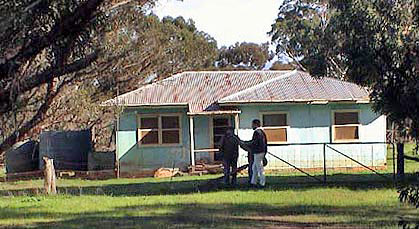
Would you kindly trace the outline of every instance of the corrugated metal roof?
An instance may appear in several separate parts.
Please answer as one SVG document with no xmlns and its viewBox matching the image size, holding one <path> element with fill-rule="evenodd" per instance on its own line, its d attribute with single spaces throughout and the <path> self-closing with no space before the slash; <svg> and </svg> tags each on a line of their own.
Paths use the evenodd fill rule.
<svg viewBox="0 0 419 229">
<path fill-rule="evenodd" d="M 368 99 L 368 92 L 364 89 L 354 84 L 330 78 L 314 79 L 307 73 L 296 71 L 206 71 L 202 72 L 184 72 L 163 80 L 140 88 L 103 103 L 106 105 L 140 106 L 149 105 L 189 105 L 189 111 L 192 113 L 200 112 L 213 109 L 215 103 L 271 101 L 293 101 L 302 100 L 306 101 L 319 100 L 339 101 L 348 100 L 354 101 Z"/>
<path fill-rule="evenodd" d="M 355 84 L 332 78 L 313 78 L 308 73 L 297 71 L 265 82 L 224 98 L 219 101 L 220 103 L 237 102 L 269 102 L 308 101 L 306 102 L 323 100 L 330 101 L 364 101 L 369 99 L 369 94 L 367 90 Z"/>
</svg>

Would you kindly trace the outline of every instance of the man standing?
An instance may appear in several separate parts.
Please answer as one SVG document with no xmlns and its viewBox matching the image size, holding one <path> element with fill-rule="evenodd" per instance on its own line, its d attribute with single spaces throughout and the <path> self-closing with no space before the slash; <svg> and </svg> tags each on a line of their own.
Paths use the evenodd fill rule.
<svg viewBox="0 0 419 229">
<path fill-rule="evenodd" d="M 220 152 L 221 150 L 223 156 L 224 172 L 224 181 L 226 185 L 230 185 L 230 174 L 232 177 L 231 184 L 236 186 L 237 182 L 237 165 L 239 146 L 239 139 L 238 137 L 234 135 L 233 131 L 230 127 L 226 132 L 225 136 L 222 138 L 220 146 Z"/>
<path fill-rule="evenodd" d="M 257 181 L 259 178 L 259 185 L 263 188 L 265 185 L 265 177 L 264 172 L 263 161 L 267 152 L 267 140 L 266 135 L 261 128 L 261 124 L 260 120 L 256 119 L 252 121 L 252 128 L 254 131 L 253 135 L 252 140 L 243 142 L 240 143 L 249 147 L 252 155 L 253 155 L 253 164 L 249 164 L 249 168 L 252 167 L 251 176 L 249 171 L 250 181 L 251 185 L 257 185 Z"/>
</svg>

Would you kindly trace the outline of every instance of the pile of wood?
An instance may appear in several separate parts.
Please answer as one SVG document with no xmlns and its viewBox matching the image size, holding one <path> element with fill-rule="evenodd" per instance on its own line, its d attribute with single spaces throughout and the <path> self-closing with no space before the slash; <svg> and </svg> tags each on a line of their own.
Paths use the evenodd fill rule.
<svg viewBox="0 0 419 229">
<path fill-rule="evenodd" d="M 197 175 L 212 174 L 216 174 L 223 173 L 223 167 L 222 163 L 207 163 L 203 161 L 199 161 L 194 165 L 196 166 L 190 166 L 188 167 L 190 176 L 191 175 Z"/>
<path fill-rule="evenodd" d="M 167 178 L 179 176 L 183 176 L 184 175 L 179 169 L 175 168 L 174 169 L 170 168 L 158 168 L 154 173 L 154 177 L 157 178 Z"/>
</svg>

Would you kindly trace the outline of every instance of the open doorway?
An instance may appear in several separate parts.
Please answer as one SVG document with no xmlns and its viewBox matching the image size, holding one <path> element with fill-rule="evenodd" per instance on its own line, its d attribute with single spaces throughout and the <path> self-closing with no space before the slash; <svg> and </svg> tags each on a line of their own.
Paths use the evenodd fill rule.
<svg viewBox="0 0 419 229">
<path fill-rule="evenodd" d="M 233 123 L 232 118 L 231 116 L 214 116 L 212 119 L 212 143 L 214 148 L 219 148 L 220 146 L 221 140 L 224 135 L 225 134 L 227 129 L 233 127 Z M 214 156 L 214 161 L 222 161 L 222 157 L 220 152 L 216 152 Z"/>
</svg>

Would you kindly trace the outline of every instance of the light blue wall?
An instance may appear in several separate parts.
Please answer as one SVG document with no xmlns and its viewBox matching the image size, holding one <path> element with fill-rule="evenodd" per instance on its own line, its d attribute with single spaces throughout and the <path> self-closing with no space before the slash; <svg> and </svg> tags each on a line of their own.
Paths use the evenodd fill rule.
<svg viewBox="0 0 419 229">
<path fill-rule="evenodd" d="M 385 142 L 386 138 L 386 118 L 373 112 L 370 104 L 335 104 L 319 105 L 297 104 L 285 105 L 287 104 L 278 104 L 276 105 L 243 105 L 239 107 L 242 112 L 240 115 L 240 124 L 239 137 L 244 140 L 250 140 L 252 136 L 251 121 L 256 118 L 260 119 L 263 112 L 288 112 L 288 143 L 328 143 L 332 141 L 331 129 L 332 121 L 332 112 L 338 110 L 355 109 L 360 111 L 360 119 L 361 125 L 359 134 L 360 136 L 360 142 Z M 323 166 L 323 145 L 292 145 L 290 146 L 270 146 L 268 150 L 275 155 L 297 166 L 304 168 L 315 168 Z M 383 166 L 386 161 L 386 144 L 358 144 L 352 145 L 338 144 L 334 144 L 329 146 L 369 166 Z M 359 167 L 359 166 L 330 148 L 326 148 L 326 155 L 327 167 Z M 267 157 L 269 162 L 268 169 L 278 169 L 287 168 L 290 166 L 269 155 Z M 247 164 L 247 153 L 242 149 L 240 152 L 239 165 Z"/>
<path fill-rule="evenodd" d="M 212 147 L 211 140 L 211 136 L 212 134 L 210 128 L 210 121 L 211 117 L 209 116 L 197 116 L 195 117 L 194 118 L 194 133 L 195 149 L 208 149 Z M 213 158 L 212 157 L 211 153 L 207 152 L 201 152 L 195 154 L 196 161 L 202 160 L 207 161 L 211 160 Z"/>
<path fill-rule="evenodd" d="M 162 167 L 184 167 L 190 164 L 190 150 L 189 121 L 186 108 L 144 109 L 129 108 L 125 110 L 120 119 L 120 130 L 117 135 L 118 140 L 117 147 L 121 165 L 121 172 L 139 172 L 145 170 L 150 170 Z M 361 125 L 359 134 L 361 142 L 386 142 L 386 118 L 372 112 L 370 104 L 336 104 L 318 105 L 296 104 L 276 104 L 264 105 L 242 105 L 238 107 L 242 112 L 239 116 L 240 121 L 239 136 L 242 140 L 250 140 L 253 133 L 251 126 L 251 121 L 256 118 L 261 119 L 261 112 L 287 112 L 289 121 L 288 143 L 327 143 L 331 141 L 332 110 L 353 109 L 360 110 L 360 117 Z M 137 146 L 137 114 L 151 114 L 152 113 L 182 113 L 182 145 L 173 147 L 155 146 L 151 147 Z M 303 168 L 315 168 L 323 166 L 323 145 L 296 145 L 294 146 L 275 146 L 269 147 L 269 151 L 285 160 Z M 386 148 L 385 144 L 346 145 L 342 144 L 330 146 L 369 166 L 383 166 L 386 161 Z M 204 116 L 194 117 L 195 149 L 211 148 L 210 117 Z M 327 167 L 359 167 L 359 166 L 330 149 L 326 148 Z M 288 166 L 271 156 L 268 155 L 269 165 L 268 169 L 279 169 L 288 168 Z M 247 164 L 247 153 L 241 149 L 240 154 L 239 165 Z M 196 153 L 196 161 L 210 157 L 210 153 Z"/>
<path fill-rule="evenodd" d="M 122 173 L 132 173 L 164 167 L 167 168 L 175 167 L 177 168 L 186 166 L 190 164 L 190 152 L 189 121 L 186 113 L 186 109 L 178 108 L 156 109 L 136 109 L 131 108 L 123 110 L 124 111 L 120 118 L 120 126 L 117 137 L 118 141 L 117 146 L 120 162 L 120 168 Z M 181 114 L 182 135 L 182 144 L 179 146 L 139 146 L 137 136 L 137 115 L 146 114 L 167 114 L 170 113 L 177 113 Z"/>
</svg>

